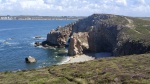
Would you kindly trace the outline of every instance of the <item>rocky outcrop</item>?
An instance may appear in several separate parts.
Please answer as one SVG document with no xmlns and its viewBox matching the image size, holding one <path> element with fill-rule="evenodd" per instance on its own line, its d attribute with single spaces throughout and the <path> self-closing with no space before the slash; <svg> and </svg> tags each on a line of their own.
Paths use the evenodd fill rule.
<svg viewBox="0 0 150 84">
<path fill-rule="evenodd" d="M 78 54 L 82 54 L 83 50 L 82 48 L 82 44 L 80 40 L 79 39 L 75 37 L 71 37 L 70 40 L 69 48 L 68 51 L 68 55 L 69 55 L 73 56 Z"/>
<path fill-rule="evenodd" d="M 69 24 L 71 25 L 68 25 L 64 27 L 58 27 L 58 28 L 54 30 L 54 29 L 50 31 L 47 35 L 47 39 L 46 42 L 43 43 L 43 45 L 47 44 L 51 46 L 65 46 L 69 37 L 70 33 L 71 33 L 73 24 Z"/>
<path fill-rule="evenodd" d="M 117 46 L 113 53 L 114 56 L 119 56 L 126 55 L 139 54 L 150 53 L 150 46 L 144 45 L 145 44 L 139 41 L 127 41 L 125 42 L 119 46 Z"/>
<path fill-rule="evenodd" d="M 56 44 L 60 46 L 61 45 L 65 45 L 66 42 L 68 37 L 71 36 L 68 50 L 69 48 L 68 54 L 71 55 L 81 54 L 85 52 L 83 51 L 100 52 L 110 52 L 115 56 L 125 55 L 136 54 L 140 54 L 150 52 L 150 27 L 150 21 L 143 20 L 141 19 L 123 16 L 114 15 L 108 14 L 94 14 L 86 18 L 79 20 L 76 22 L 67 26 L 51 31 L 51 34 L 47 34 L 50 36 L 48 36 L 47 41 L 51 43 L 52 44 Z M 70 32 L 67 33 L 65 32 L 62 32 L 63 29 Z M 55 34 L 58 33 L 60 34 Z M 66 38 L 65 36 L 66 34 Z"/>
<path fill-rule="evenodd" d="M 68 55 L 74 56 L 75 55 L 80 54 L 84 54 L 82 53 L 88 50 L 89 50 L 88 39 L 88 33 L 86 32 L 79 32 L 77 33 L 73 33 L 72 37 L 71 35 L 68 51 Z"/>
<path fill-rule="evenodd" d="M 34 43 L 35 47 L 40 46 L 42 44 L 40 42 L 36 42 Z"/>
<path fill-rule="evenodd" d="M 26 63 L 32 63 L 36 62 L 36 59 L 31 56 L 25 58 Z"/>
</svg>

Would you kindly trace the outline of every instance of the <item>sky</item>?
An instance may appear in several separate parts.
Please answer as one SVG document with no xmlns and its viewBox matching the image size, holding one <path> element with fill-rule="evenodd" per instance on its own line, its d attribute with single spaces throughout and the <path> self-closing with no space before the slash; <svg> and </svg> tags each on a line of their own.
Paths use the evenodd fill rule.
<svg viewBox="0 0 150 84">
<path fill-rule="evenodd" d="M 150 0 L 0 0 L 0 15 L 32 15 L 49 16 L 88 16 L 95 13 L 112 14 L 129 16 L 142 17 L 150 17 Z"/>
</svg>

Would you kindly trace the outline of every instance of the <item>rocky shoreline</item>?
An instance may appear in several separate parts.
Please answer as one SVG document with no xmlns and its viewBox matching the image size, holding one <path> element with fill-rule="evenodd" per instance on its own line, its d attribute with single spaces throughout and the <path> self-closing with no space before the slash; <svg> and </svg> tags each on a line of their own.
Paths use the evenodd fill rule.
<svg viewBox="0 0 150 84">
<path fill-rule="evenodd" d="M 150 35 L 150 33 L 143 33 L 143 31 L 149 31 L 149 27 L 143 25 L 149 25 L 150 21 L 143 20 L 141 19 L 123 16 L 114 15 L 108 14 L 94 14 L 88 17 L 77 21 L 73 23 L 67 25 L 63 27 L 57 27 L 54 31 L 54 29 L 50 31 L 47 35 L 47 40 L 43 42 L 42 43 L 43 46 L 63 47 L 68 46 L 67 43 L 69 43 L 68 51 L 68 55 L 73 56 L 77 55 L 81 55 L 85 53 L 86 52 L 90 52 L 94 53 L 99 52 L 108 52 L 112 53 L 113 56 L 120 56 L 125 55 L 138 54 L 149 53 L 150 51 L 150 39 L 146 38 L 142 38 Z M 146 23 L 141 23 L 141 22 L 145 22 Z M 69 42 L 68 40 L 69 38 Z"/>
</svg>

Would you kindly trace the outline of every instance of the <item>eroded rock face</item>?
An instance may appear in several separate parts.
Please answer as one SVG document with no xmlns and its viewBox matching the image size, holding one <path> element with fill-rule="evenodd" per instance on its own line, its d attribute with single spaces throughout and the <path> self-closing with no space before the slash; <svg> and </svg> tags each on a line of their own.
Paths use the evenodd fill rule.
<svg viewBox="0 0 150 84">
<path fill-rule="evenodd" d="M 51 46 L 65 46 L 67 42 L 67 38 L 68 39 L 71 32 L 72 28 L 73 25 L 71 24 L 69 25 L 68 25 L 64 27 L 58 27 L 55 31 L 54 29 L 50 31 L 47 35 L 47 39 L 45 43 L 46 43 Z"/>
<path fill-rule="evenodd" d="M 68 56 L 69 55 L 73 56 L 78 54 L 82 54 L 83 48 L 82 50 L 81 41 L 80 40 L 74 37 L 72 37 L 71 36 L 70 41 L 68 52 Z"/>
<path fill-rule="evenodd" d="M 147 46 L 142 43 L 138 41 L 127 41 L 125 42 L 119 46 L 116 47 L 116 50 L 114 50 L 113 55 L 116 56 L 129 55 L 135 54 L 139 54 L 150 53 L 150 46 Z"/>
<path fill-rule="evenodd" d="M 70 55 L 74 55 L 81 54 L 85 51 L 100 52 L 110 52 L 115 56 L 124 55 L 146 53 L 146 52 L 150 52 L 150 39 L 148 39 L 150 35 L 150 31 L 149 26 L 145 26 L 145 25 L 149 25 L 150 21 L 145 21 L 140 19 L 122 16 L 113 15 L 107 14 L 94 14 L 86 18 L 79 20 L 76 22 L 68 25 L 64 27 L 57 28 L 56 30 L 52 30 L 48 35 L 47 41 L 51 44 L 60 45 L 58 46 L 65 45 L 66 43 L 68 38 L 71 37 L 70 40 L 68 54 Z M 147 33 L 143 33 L 143 31 L 142 29 L 145 29 L 144 31 L 147 31 Z M 142 30 L 138 27 L 141 26 Z M 139 25 L 136 24 L 139 23 L 141 24 L 137 24 Z M 143 23 L 140 22 L 145 22 Z"/>
<path fill-rule="evenodd" d="M 83 54 L 84 51 L 89 50 L 88 39 L 88 33 L 86 32 L 81 32 L 77 33 L 73 33 L 72 37 L 71 35 L 68 51 L 68 55 L 75 56 L 73 55 Z"/>
</svg>

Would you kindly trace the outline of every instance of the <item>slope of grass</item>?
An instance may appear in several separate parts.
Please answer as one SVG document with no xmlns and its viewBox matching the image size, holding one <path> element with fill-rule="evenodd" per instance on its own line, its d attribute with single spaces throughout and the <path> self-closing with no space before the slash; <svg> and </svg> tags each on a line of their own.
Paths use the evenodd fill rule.
<svg viewBox="0 0 150 84">
<path fill-rule="evenodd" d="M 142 45 L 149 46 L 150 44 L 150 21 L 136 18 L 127 17 L 128 19 L 132 21 L 133 22 L 128 24 L 131 24 L 135 27 L 131 28 L 133 27 L 129 28 L 124 28 L 122 31 L 126 33 L 126 35 L 128 35 L 131 40 L 138 41 L 142 43 L 144 44 Z"/>
<path fill-rule="evenodd" d="M 86 83 L 93 84 L 100 84 L 113 83 L 117 83 L 122 84 L 120 83 L 129 84 L 146 84 L 150 83 L 150 54 L 142 54 L 140 55 L 134 55 L 122 57 L 118 57 L 108 58 L 99 59 L 91 61 L 78 63 L 61 65 L 57 65 L 40 69 L 36 69 L 27 71 L 9 72 L 1 72 L 0 75 L 0 84 L 9 84 L 7 83 L 15 84 L 19 83 L 24 84 L 40 84 L 44 83 L 51 84 L 88 84 Z"/>
</svg>

